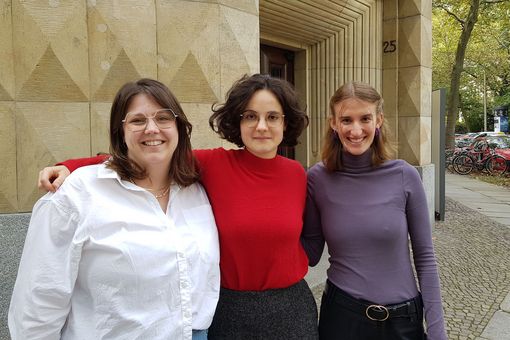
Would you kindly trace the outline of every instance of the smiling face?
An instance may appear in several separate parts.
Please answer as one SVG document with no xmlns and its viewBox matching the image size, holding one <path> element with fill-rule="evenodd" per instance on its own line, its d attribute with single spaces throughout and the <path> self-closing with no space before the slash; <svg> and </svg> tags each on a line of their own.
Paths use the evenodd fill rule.
<svg viewBox="0 0 510 340">
<path fill-rule="evenodd" d="M 272 92 L 263 89 L 254 93 L 247 105 L 243 113 L 253 114 L 259 117 L 256 125 L 252 127 L 243 120 L 240 121 L 241 139 L 247 151 L 258 157 L 268 159 L 276 157 L 278 147 L 283 139 L 283 134 L 285 126 L 283 119 L 277 126 L 269 127 L 267 121 L 271 116 L 284 114 L 281 104 Z"/>
<path fill-rule="evenodd" d="M 126 123 L 123 127 L 124 131 L 124 139 L 128 149 L 128 157 L 144 168 L 149 172 L 153 166 L 162 166 L 169 167 L 174 152 L 178 143 L 178 136 L 177 124 L 175 120 L 168 128 L 160 129 L 156 124 L 153 119 L 149 119 L 144 130 L 134 132 L 130 130 Z M 141 113 L 150 116 L 157 111 L 163 109 L 154 99 L 144 93 L 140 93 L 133 97 L 126 111 L 131 115 L 133 113 Z"/>
<path fill-rule="evenodd" d="M 343 146 L 344 150 L 353 155 L 360 155 L 366 152 L 371 146 L 374 140 L 376 128 L 380 128 L 383 121 L 383 117 L 382 113 L 376 113 L 377 107 L 375 103 L 371 103 L 355 98 L 349 98 L 334 105 L 334 116 L 330 120 L 330 127 L 335 130 Z"/>
</svg>

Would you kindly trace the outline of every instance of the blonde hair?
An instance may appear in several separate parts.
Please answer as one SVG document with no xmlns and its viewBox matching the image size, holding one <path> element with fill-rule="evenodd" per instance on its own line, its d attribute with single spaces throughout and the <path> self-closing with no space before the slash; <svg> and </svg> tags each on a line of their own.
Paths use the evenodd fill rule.
<svg viewBox="0 0 510 340">
<path fill-rule="evenodd" d="M 330 100 L 330 114 L 328 118 L 334 120 L 335 116 L 334 106 L 348 99 L 354 98 L 376 105 L 376 114 L 383 114 L 383 99 L 376 89 L 369 84 L 358 82 L 348 82 L 336 90 Z M 343 169 L 342 156 L 342 145 L 337 135 L 328 122 L 321 156 L 324 164 L 328 171 L 337 171 Z M 395 149 L 389 141 L 388 137 L 389 131 L 386 127 L 383 120 L 371 146 L 372 151 L 372 166 L 379 166 L 385 161 L 393 158 L 395 153 Z"/>
</svg>

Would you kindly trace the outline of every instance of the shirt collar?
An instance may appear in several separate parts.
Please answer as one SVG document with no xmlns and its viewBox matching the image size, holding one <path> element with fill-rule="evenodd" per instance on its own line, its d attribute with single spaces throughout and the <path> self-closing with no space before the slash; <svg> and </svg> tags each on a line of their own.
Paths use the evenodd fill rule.
<svg viewBox="0 0 510 340">
<path fill-rule="evenodd" d="M 98 167 L 97 178 L 105 178 L 116 179 L 121 185 L 127 189 L 138 191 L 144 191 L 146 190 L 136 185 L 128 180 L 122 180 L 117 172 L 109 168 L 108 169 L 104 163 Z M 181 188 L 178 184 L 172 183 L 171 188 L 170 194 L 175 195 Z"/>
<path fill-rule="evenodd" d="M 99 166 L 97 174 L 98 178 L 110 179 L 114 179 L 118 181 L 121 185 L 127 189 L 139 191 L 143 191 L 143 189 L 137 186 L 133 183 L 128 180 L 122 180 L 117 172 L 112 169 L 106 167 L 104 163 Z"/>
</svg>

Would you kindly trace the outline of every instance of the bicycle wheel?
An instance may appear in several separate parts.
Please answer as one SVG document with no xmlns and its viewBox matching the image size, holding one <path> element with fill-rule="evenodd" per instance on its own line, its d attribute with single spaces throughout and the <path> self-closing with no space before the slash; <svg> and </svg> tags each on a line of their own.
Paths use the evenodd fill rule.
<svg viewBox="0 0 510 340">
<path fill-rule="evenodd" d="M 451 171 L 449 172 L 453 172 L 453 159 L 456 155 L 454 150 L 452 149 L 449 149 L 445 150 L 445 169 Z"/>
<path fill-rule="evenodd" d="M 466 154 L 460 154 L 456 156 L 455 156 L 452 162 L 453 164 L 453 168 L 455 172 L 461 175 L 466 175 L 470 173 L 474 169 L 475 163 L 474 159 L 468 155 Z"/>
<path fill-rule="evenodd" d="M 491 155 L 487 160 L 485 164 L 485 167 L 489 173 L 489 174 L 494 175 L 501 175 L 506 172 L 507 168 L 507 166 L 505 158 L 501 156 L 497 155 Z"/>
</svg>

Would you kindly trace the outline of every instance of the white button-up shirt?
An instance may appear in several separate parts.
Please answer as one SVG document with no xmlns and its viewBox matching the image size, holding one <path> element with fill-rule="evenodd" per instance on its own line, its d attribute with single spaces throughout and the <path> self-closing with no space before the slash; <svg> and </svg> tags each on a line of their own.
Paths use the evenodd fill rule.
<svg viewBox="0 0 510 340">
<path fill-rule="evenodd" d="M 210 205 L 203 187 L 197 183 L 185 188 L 173 184 L 166 215 L 162 210 L 156 198 L 149 192 L 127 181 L 121 180 L 117 173 L 100 165 L 77 169 L 55 194 L 48 193 L 35 204 L 9 309 L 8 324 L 13 339 L 191 339 L 192 329 L 207 329 L 211 322 L 219 296 L 219 248 L 217 231 Z"/>
</svg>

